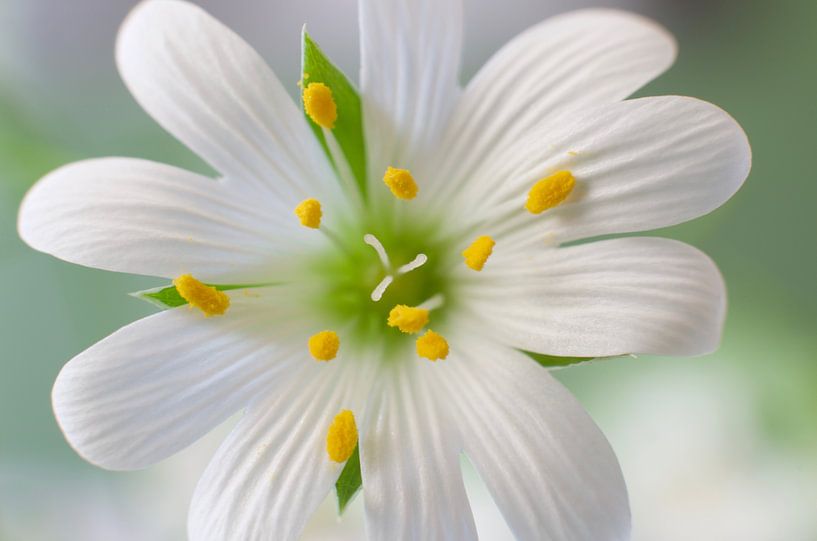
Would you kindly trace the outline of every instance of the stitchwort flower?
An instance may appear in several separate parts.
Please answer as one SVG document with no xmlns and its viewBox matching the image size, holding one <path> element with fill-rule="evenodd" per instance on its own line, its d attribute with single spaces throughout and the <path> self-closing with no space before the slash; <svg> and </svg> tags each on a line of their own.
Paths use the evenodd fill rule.
<svg viewBox="0 0 817 541">
<path fill-rule="evenodd" d="M 296 106 L 273 73 L 247 44 L 196 6 L 177 0 L 153 0 L 140 4 L 127 19 L 118 38 L 116 58 L 125 83 L 146 112 L 217 170 L 217 179 L 136 158 L 105 158 L 66 165 L 42 179 L 23 200 L 19 233 L 30 246 L 76 264 L 164 278 L 167 285 L 135 294 L 165 309 L 125 327 L 70 360 L 52 390 L 55 413 L 68 442 L 89 462 L 118 471 L 147 467 L 184 448 L 236 412 L 245 412 L 198 482 L 189 513 L 189 536 L 195 540 L 294 539 L 323 498 L 336 486 L 341 507 L 360 489 L 366 509 L 368 536 L 373 539 L 473 539 L 477 535 L 459 468 L 461 452 L 472 461 L 518 539 L 603 540 L 628 538 L 630 522 L 626 489 L 618 463 L 607 441 L 575 399 L 550 374 L 548 368 L 595 358 L 630 354 L 701 355 L 717 348 L 725 311 L 724 284 L 713 262 L 694 248 L 668 239 L 633 237 L 578 243 L 574 241 L 677 224 L 714 210 L 736 192 L 750 170 L 750 148 L 739 125 L 714 105 L 681 96 L 624 99 L 667 68 L 675 56 L 674 40 L 661 27 L 636 15 L 602 9 L 569 13 L 536 25 L 504 46 L 463 89 L 458 82 L 463 22 L 459 0 L 359 0 L 362 67 L 358 91 L 304 32 L 301 103 Z"/>
</svg>

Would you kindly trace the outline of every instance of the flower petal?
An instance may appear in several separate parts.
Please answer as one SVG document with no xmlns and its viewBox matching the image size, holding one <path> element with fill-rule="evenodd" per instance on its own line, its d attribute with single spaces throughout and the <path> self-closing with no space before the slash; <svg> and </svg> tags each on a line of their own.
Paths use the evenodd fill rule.
<svg viewBox="0 0 817 541">
<path fill-rule="evenodd" d="M 442 369 L 441 382 L 447 385 L 446 396 L 454 406 L 466 453 L 483 479 L 517 539 L 546 539 L 554 541 L 572 541 L 623 540 L 629 538 L 630 516 L 626 488 L 618 462 L 605 437 L 575 398 L 543 368 L 521 353 L 491 344 L 480 344 L 479 348 L 470 345 L 458 356 L 456 351 Z"/>
<path fill-rule="evenodd" d="M 294 347 L 283 330 L 271 335 L 271 316 L 260 300 L 236 293 L 226 316 L 208 318 L 186 306 L 153 315 L 126 326 L 69 361 L 61 371 L 55 383 L 52 396 L 55 415 L 69 443 L 87 460 L 102 467 L 119 470 L 139 469 L 160 461 L 189 445 L 249 402 L 258 392 L 267 391 L 296 363 L 309 362 L 292 355 L 293 348 L 303 350 L 305 340 Z"/>
<path fill-rule="evenodd" d="M 343 409 L 362 412 L 371 377 L 367 369 L 372 363 L 356 363 L 350 358 L 340 362 L 320 363 L 305 361 L 298 378 L 277 392 L 271 392 L 250 407 L 243 418 L 220 448 L 199 482 L 192 500 L 188 524 L 189 538 L 194 541 L 215 540 L 297 540 L 309 518 L 330 490 L 342 471 L 343 465 L 330 461 L 326 449 L 326 433 L 335 415 Z"/>
<path fill-rule="evenodd" d="M 744 182 L 751 167 L 751 151 L 744 131 L 727 113 L 713 105 L 693 98 L 668 96 L 638 99 L 600 107 L 555 123 L 546 131 L 520 144 L 519 149 L 485 174 L 489 177 L 475 179 L 474 188 L 483 191 L 484 208 L 491 217 L 489 226 L 496 236 L 527 247 L 549 237 L 560 243 L 605 234 L 647 230 L 677 224 L 710 212 L 728 200 Z M 570 170 L 576 179 L 576 187 L 565 202 L 541 215 L 533 215 L 522 210 L 527 192 L 536 181 L 558 170 Z"/>
<path fill-rule="evenodd" d="M 223 283 L 244 283 L 270 280 L 273 260 L 297 246 L 296 242 L 308 242 L 289 211 L 284 216 L 254 199 L 229 188 L 225 183 L 169 166 L 141 160 L 122 158 L 108 158 L 73 163 L 50 173 L 32 188 L 21 205 L 18 227 L 21 238 L 34 248 L 70 262 L 108 270 L 173 278 L 184 273 L 194 273 L 198 279 Z"/>
<path fill-rule="evenodd" d="M 134 97 L 155 120 L 225 176 L 238 180 L 241 185 L 254 185 L 284 201 L 289 209 L 305 198 L 322 196 L 336 186 L 327 162 L 301 114 L 276 77 L 256 52 L 238 36 L 196 5 L 176 0 L 152 0 L 138 5 L 127 18 L 119 34 L 116 55 L 120 73 Z"/>
<path fill-rule="evenodd" d="M 635 14 L 607 9 L 587 9 L 568 13 L 551 18 L 527 30 L 509 42 L 487 63 L 467 86 L 456 108 L 441 145 L 435 181 L 444 185 L 434 187 L 441 189 L 446 197 L 456 193 L 463 184 L 467 183 L 533 132 L 548 124 L 558 114 L 594 105 L 622 100 L 667 69 L 675 59 L 676 49 L 673 37 L 656 23 Z"/>
<path fill-rule="evenodd" d="M 725 288 L 722 278 L 713 262 L 697 249 L 680 242 L 659 238 L 624 238 L 595 242 L 573 247 L 550 249 L 521 261 L 518 256 L 494 253 L 490 277 L 469 287 L 466 296 L 471 299 L 473 312 L 481 314 L 498 338 L 515 348 L 552 355 L 590 357 L 627 354 L 698 355 L 714 351 L 719 344 L 725 311 Z"/>
<path fill-rule="evenodd" d="M 435 147 L 459 93 L 458 81 L 463 21 L 461 0 L 359 0 L 361 43 L 361 86 L 364 111 L 364 123 L 371 181 L 379 182 L 388 166 L 411 169 L 421 167 L 428 152 Z"/>
<path fill-rule="evenodd" d="M 457 541 L 477 538 L 473 518 L 464 488 L 459 461 L 460 443 L 446 412 L 439 408 L 434 371 L 437 366 L 415 359 L 405 359 L 384 371 L 381 382 L 375 387 L 367 409 L 366 423 L 361 442 L 361 458 L 368 537 L 376 541 L 399 539 L 405 540 L 442 539 Z"/>
</svg>

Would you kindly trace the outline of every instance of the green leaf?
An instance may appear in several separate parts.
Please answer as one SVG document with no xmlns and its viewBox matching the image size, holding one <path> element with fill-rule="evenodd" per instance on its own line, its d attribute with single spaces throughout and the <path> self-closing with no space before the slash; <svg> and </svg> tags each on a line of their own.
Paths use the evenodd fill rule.
<svg viewBox="0 0 817 541">
<path fill-rule="evenodd" d="M 325 55 L 304 29 L 302 35 L 302 84 L 304 88 L 311 83 L 323 83 L 331 89 L 337 108 L 338 117 L 332 132 L 347 161 L 364 201 L 366 197 L 366 156 L 361 103 L 360 96 L 346 77 Z M 323 129 L 305 115 L 316 136 L 330 160 L 337 168 L 324 136 Z"/>
<path fill-rule="evenodd" d="M 360 489 L 362 485 L 362 480 L 358 446 L 356 446 L 352 454 L 346 463 L 335 485 L 337 494 L 339 513 L 342 514 L 350 501 L 351 501 Z"/>
<path fill-rule="evenodd" d="M 563 367 L 594 360 L 594 357 L 566 357 L 546 355 L 522 350 L 522 352 L 526 354 L 534 360 L 546 368 L 557 367 Z"/>
<path fill-rule="evenodd" d="M 147 301 L 161 308 L 171 308 L 181 306 L 188 303 L 178 292 L 175 286 L 171 285 L 132 293 L 130 295 Z"/>
<path fill-rule="evenodd" d="M 129 295 L 147 301 L 163 309 L 172 308 L 189 304 L 179 293 L 174 285 L 162 286 L 150 289 L 132 293 Z M 206 284 L 220 291 L 225 291 L 255 287 L 268 284 L 230 285 L 220 285 Z"/>
</svg>

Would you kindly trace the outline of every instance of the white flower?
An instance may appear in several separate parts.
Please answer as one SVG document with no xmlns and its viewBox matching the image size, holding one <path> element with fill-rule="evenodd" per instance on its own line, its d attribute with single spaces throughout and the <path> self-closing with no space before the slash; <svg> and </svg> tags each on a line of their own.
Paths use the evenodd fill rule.
<svg viewBox="0 0 817 541">
<path fill-rule="evenodd" d="M 659 238 L 622 238 L 559 248 L 570 241 L 673 225 L 706 213 L 724 203 L 742 184 L 750 169 L 750 150 L 743 131 L 726 113 L 700 100 L 671 96 L 621 101 L 670 66 L 675 42 L 663 29 L 637 16 L 602 9 L 557 16 L 524 32 L 496 54 L 464 89 L 458 85 L 462 19 L 458 0 L 361 0 L 361 89 L 369 173 L 363 189 L 345 183 L 344 164 L 330 129 L 323 130 L 341 175 L 339 180 L 301 113 L 260 57 L 243 41 L 196 6 L 173 0 L 144 2 L 128 17 L 118 39 L 117 58 L 122 77 L 137 100 L 161 125 L 205 159 L 221 175 L 217 180 L 144 160 L 112 158 L 73 163 L 50 174 L 31 189 L 20 210 L 19 233 L 30 246 L 76 264 L 174 279 L 181 295 L 202 310 L 181 306 L 132 323 L 77 356 L 60 373 L 53 392 L 55 414 L 69 442 L 86 460 L 110 469 L 139 469 L 169 457 L 242 408 L 247 412 L 215 456 L 196 489 L 188 521 L 191 539 L 296 539 L 310 515 L 331 489 L 359 438 L 368 536 L 373 539 L 473 539 L 476 534 L 459 467 L 459 452 L 468 454 L 519 539 L 602 540 L 628 538 L 630 525 L 627 495 L 619 466 L 606 440 L 576 400 L 526 352 L 585 358 L 630 354 L 699 355 L 717 348 L 725 309 L 724 285 L 717 269 L 705 255 L 682 243 Z M 326 91 L 315 86 L 313 119 L 330 126 L 344 115 Z M 255 284 L 220 293 L 201 284 Z M 386 323 L 406 330 L 435 329 L 417 340 Z"/>
</svg>

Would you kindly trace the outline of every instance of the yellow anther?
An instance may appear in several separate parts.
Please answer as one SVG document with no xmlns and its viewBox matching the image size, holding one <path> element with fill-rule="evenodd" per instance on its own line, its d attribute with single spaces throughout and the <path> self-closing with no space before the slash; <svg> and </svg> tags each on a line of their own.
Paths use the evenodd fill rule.
<svg viewBox="0 0 817 541">
<path fill-rule="evenodd" d="M 534 214 L 539 214 L 562 203 L 571 193 L 575 185 L 575 179 L 570 171 L 559 171 L 540 180 L 530 189 L 525 207 L 530 212 Z"/>
<path fill-rule="evenodd" d="M 387 322 L 390 327 L 396 327 L 404 333 L 414 334 L 420 331 L 429 322 L 429 310 L 405 305 L 397 305 L 390 311 Z"/>
<path fill-rule="evenodd" d="M 335 358 L 340 346 L 340 339 L 335 331 L 322 331 L 310 337 L 308 341 L 308 348 L 310 353 L 316 360 L 323 361 L 329 361 Z"/>
<path fill-rule="evenodd" d="M 418 355 L 432 361 L 446 358 L 449 352 L 449 347 L 447 342 L 443 336 L 429 329 L 425 334 L 417 339 L 416 344 L 416 350 Z"/>
<path fill-rule="evenodd" d="M 333 97 L 331 89 L 327 85 L 319 83 L 310 83 L 303 92 L 303 102 L 306 113 L 312 121 L 324 128 L 332 129 L 337 119 L 337 107 Z"/>
<path fill-rule="evenodd" d="M 480 236 L 467 248 L 462 253 L 466 265 L 470 268 L 476 271 L 481 271 L 489 257 L 491 256 L 495 242 L 490 236 Z"/>
<path fill-rule="evenodd" d="M 358 441 L 358 433 L 353 412 L 349 410 L 343 410 L 335 416 L 333 421 L 328 430 L 326 440 L 326 449 L 330 459 L 335 462 L 340 463 L 346 462 L 353 453 Z"/>
<path fill-rule="evenodd" d="M 418 192 L 418 187 L 409 170 L 388 167 L 383 177 L 383 181 L 389 188 L 394 196 L 400 199 L 406 200 L 410 200 L 415 198 Z"/>
<path fill-rule="evenodd" d="M 296 206 L 294 210 L 295 215 L 299 218 L 301 225 L 307 227 L 316 229 L 320 226 L 322 215 L 321 203 L 315 199 L 311 198 L 303 201 Z"/>
<path fill-rule="evenodd" d="M 183 274 L 172 281 L 179 295 L 191 305 L 201 310 L 207 317 L 224 314 L 230 306 L 230 299 L 228 295 L 214 287 L 206 285 L 189 274 Z"/>
</svg>

